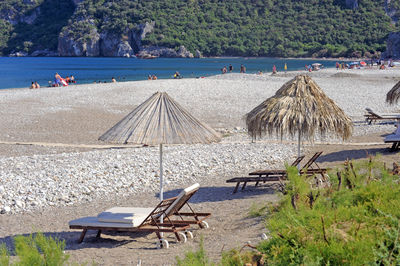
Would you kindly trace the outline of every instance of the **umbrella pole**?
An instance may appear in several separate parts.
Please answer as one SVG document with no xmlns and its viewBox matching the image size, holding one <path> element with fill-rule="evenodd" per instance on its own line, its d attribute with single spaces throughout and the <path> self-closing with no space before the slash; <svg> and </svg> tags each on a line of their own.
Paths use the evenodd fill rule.
<svg viewBox="0 0 400 266">
<path fill-rule="evenodd" d="M 162 144 L 159 145 L 160 155 L 160 201 L 164 200 L 163 199 L 163 153 Z"/>
<path fill-rule="evenodd" d="M 160 197 L 160 203 L 163 199 L 163 161 L 162 163 L 163 156 L 163 152 L 162 145 L 161 142 L 159 146 L 160 154 L 160 194 L 159 199 Z M 160 218 L 160 222 L 162 225 L 163 221 L 163 213 Z M 163 237 L 163 233 L 161 231 L 160 236 Z"/>
<path fill-rule="evenodd" d="M 298 136 L 298 157 L 300 157 L 301 149 L 300 151 L 301 137 L 301 132 L 299 129 Z M 299 170 L 299 165 L 297 167 Z"/>
</svg>

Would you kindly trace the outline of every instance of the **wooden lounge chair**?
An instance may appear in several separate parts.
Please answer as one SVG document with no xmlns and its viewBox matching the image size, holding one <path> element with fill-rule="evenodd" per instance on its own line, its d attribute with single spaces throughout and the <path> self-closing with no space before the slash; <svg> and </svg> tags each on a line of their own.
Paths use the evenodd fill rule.
<svg viewBox="0 0 400 266">
<path fill-rule="evenodd" d="M 396 125 L 397 127 L 397 128 L 393 133 L 388 135 L 384 138 L 384 142 L 387 143 L 392 143 L 391 151 L 395 151 L 400 148 L 400 122 Z"/>
<path fill-rule="evenodd" d="M 87 230 L 97 230 L 98 232 L 96 237 L 100 237 L 103 231 L 138 232 L 155 232 L 158 238 L 157 246 L 168 248 L 169 244 L 167 240 L 162 237 L 162 233 L 174 233 L 178 242 L 186 242 L 188 236 L 193 237 L 192 233 L 188 230 L 191 224 L 196 224 L 203 228 L 209 226 L 204 220 L 212 214 L 208 213 L 196 213 L 188 204 L 188 200 L 199 190 L 199 184 L 196 184 L 183 190 L 178 196 L 161 201 L 155 208 L 114 207 L 101 213 L 96 217 L 85 217 L 70 221 L 69 224 L 70 229 L 81 229 L 83 230 L 79 239 L 80 244 L 83 240 Z M 189 206 L 191 212 L 185 213 L 180 213 L 180 211 L 185 205 Z M 184 219 L 188 216 L 193 219 L 188 220 Z M 180 217 L 180 220 L 176 220 L 176 217 Z"/>
<path fill-rule="evenodd" d="M 260 182 L 275 181 L 279 181 L 286 178 L 287 174 L 286 169 L 279 169 L 277 170 L 260 170 L 249 173 L 250 177 L 237 177 L 230 179 L 225 182 L 230 183 L 236 183 L 233 193 L 236 193 L 241 183 L 243 183 L 242 190 L 246 187 L 247 183 L 251 182 L 255 182 L 257 187 Z M 300 174 L 305 174 L 309 176 L 320 174 L 324 177 L 326 173 L 329 169 L 324 168 L 320 168 L 316 161 L 323 152 L 316 152 L 305 164 L 299 171 Z M 304 156 L 298 158 L 293 162 L 291 166 L 297 166 L 304 157 Z"/>
<path fill-rule="evenodd" d="M 365 118 L 367 123 L 370 124 L 379 120 L 383 120 L 396 121 L 394 120 L 400 121 L 400 114 L 392 113 L 393 114 L 384 113 L 386 114 L 374 112 L 372 109 L 368 108 L 366 108 L 367 114 L 364 115 Z"/>
</svg>

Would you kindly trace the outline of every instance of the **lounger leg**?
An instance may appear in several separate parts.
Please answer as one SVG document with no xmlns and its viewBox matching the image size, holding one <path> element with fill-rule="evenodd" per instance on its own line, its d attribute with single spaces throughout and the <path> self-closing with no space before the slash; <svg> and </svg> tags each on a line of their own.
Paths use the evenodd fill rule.
<svg viewBox="0 0 400 266">
<path fill-rule="evenodd" d="M 101 236 L 101 232 L 103 231 L 99 230 L 98 231 L 96 237 L 96 238 L 100 238 Z"/>
<path fill-rule="evenodd" d="M 255 185 L 255 187 L 257 187 L 259 183 L 259 181 L 257 181 Z"/>
<path fill-rule="evenodd" d="M 397 149 L 398 143 L 399 142 L 393 142 L 391 149 L 391 151 L 395 151 Z"/>
<path fill-rule="evenodd" d="M 175 236 L 176 236 L 178 242 L 181 242 L 181 238 L 177 232 L 175 232 Z"/>
<path fill-rule="evenodd" d="M 233 192 L 233 194 L 237 192 L 238 188 L 239 188 L 240 182 L 237 182 L 237 184 Z"/>
<path fill-rule="evenodd" d="M 247 182 L 244 182 L 243 187 L 242 185 L 242 189 L 243 191 L 246 186 Z"/>
<path fill-rule="evenodd" d="M 83 229 L 83 230 L 78 241 L 78 243 L 82 243 L 84 238 L 87 231 L 87 229 Z"/>
</svg>

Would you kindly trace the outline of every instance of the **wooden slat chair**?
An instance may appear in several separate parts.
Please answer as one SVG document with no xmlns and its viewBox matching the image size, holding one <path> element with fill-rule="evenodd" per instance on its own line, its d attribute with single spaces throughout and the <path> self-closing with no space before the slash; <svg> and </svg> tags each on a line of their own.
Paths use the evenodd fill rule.
<svg viewBox="0 0 400 266">
<path fill-rule="evenodd" d="M 243 183 L 242 189 L 243 191 L 248 182 L 256 182 L 255 186 L 258 186 L 259 182 L 275 181 L 279 180 L 280 177 L 286 174 L 286 168 L 285 170 L 281 169 L 276 169 L 278 170 L 259 170 L 249 173 L 250 177 L 237 177 L 230 179 L 225 182 L 230 183 L 236 183 L 236 186 L 233 192 L 234 193 L 236 193 L 240 185 L 240 183 Z M 305 156 L 300 156 L 290 165 L 293 166 L 298 166 L 299 163 L 303 160 Z"/>
<path fill-rule="evenodd" d="M 368 124 L 370 124 L 379 120 L 400 121 L 400 114 L 395 113 L 389 114 L 385 113 L 385 114 L 378 113 L 369 108 L 366 108 L 367 114 L 364 115 L 365 119 Z"/>
<path fill-rule="evenodd" d="M 320 174 L 324 182 L 325 180 L 326 182 L 326 175 L 329 170 L 332 170 L 329 168 L 321 168 L 316 161 L 323 152 L 322 151 L 320 152 L 316 152 L 312 158 L 301 168 L 299 173 L 303 175 L 304 174 L 308 176 L 314 176 Z"/>
<path fill-rule="evenodd" d="M 236 183 L 233 193 L 237 192 L 241 182 L 243 183 L 242 190 L 246 187 L 247 183 L 251 182 L 255 182 L 257 184 L 254 186 L 258 186 L 259 182 L 278 181 L 287 178 L 287 173 L 286 169 L 280 169 L 276 170 L 260 170 L 249 173 L 250 177 L 237 177 L 230 179 L 225 182 L 230 183 Z M 329 169 L 325 168 L 320 168 L 316 161 L 323 152 L 321 151 L 315 153 L 304 165 L 299 172 L 301 174 L 306 174 L 307 176 L 311 176 L 319 174 L 325 179 L 325 175 Z M 301 159 L 297 158 L 292 164 L 291 166 L 297 166 L 304 157 L 303 155 Z"/>
<path fill-rule="evenodd" d="M 155 232 L 158 238 L 158 247 L 163 247 L 168 248 L 169 244 L 167 240 L 162 237 L 162 233 L 174 233 L 178 242 L 186 242 L 186 234 L 193 236 L 189 230 L 191 224 L 198 224 L 201 228 L 208 227 L 208 224 L 203 220 L 211 215 L 210 213 L 197 213 L 193 211 L 187 215 L 178 212 L 184 205 L 188 205 L 188 200 L 199 190 L 199 184 L 194 185 L 185 189 L 176 197 L 163 200 L 154 208 L 115 207 L 107 210 L 101 213 L 96 217 L 85 217 L 70 221 L 69 224 L 70 229 L 81 229 L 83 230 L 79 239 L 80 244 L 83 240 L 87 230 L 99 230 L 96 237 L 100 237 L 103 231 L 136 232 Z M 174 220 L 175 214 L 183 218 L 178 220 Z M 187 216 L 194 218 L 187 221 L 182 217 Z"/>
</svg>

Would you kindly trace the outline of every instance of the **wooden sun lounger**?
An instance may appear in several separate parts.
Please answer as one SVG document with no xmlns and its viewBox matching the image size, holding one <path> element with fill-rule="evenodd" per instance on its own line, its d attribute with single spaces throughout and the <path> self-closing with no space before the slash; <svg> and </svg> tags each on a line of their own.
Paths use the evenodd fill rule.
<svg viewBox="0 0 400 266">
<path fill-rule="evenodd" d="M 370 124 L 379 120 L 387 120 L 391 121 L 400 120 L 400 114 L 392 113 L 394 114 L 382 114 L 374 112 L 372 109 L 368 108 L 366 108 L 367 114 L 364 115 L 365 119 L 368 124 Z"/>
<path fill-rule="evenodd" d="M 230 183 L 236 183 L 233 193 L 237 192 L 241 183 L 243 183 L 242 190 L 244 190 L 248 182 L 256 182 L 255 187 L 257 187 L 260 182 L 279 181 L 286 178 L 287 174 L 286 169 L 279 169 L 277 170 L 260 170 L 249 173 L 250 177 L 237 177 L 230 179 L 225 182 Z M 320 168 L 316 161 L 323 152 L 316 152 L 306 163 L 300 170 L 300 174 L 305 174 L 309 176 L 320 174 L 325 179 L 325 175 L 329 169 L 325 168 Z M 297 166 L 304 157 L 305 156 L 301 156 L 294 161 L 290 166 Z M 315 164 L 316 168 L 311 167 Z"/>
<path fill-rule="evenodd" d="M 83 240 L 88 229 L 89 230 L 99 230 L 96 237 L 100 237 L 103 231 L 136 232 L 155 232 L 158 238 L 158 246 L 168 248 L 169 245 L 167 240 L 163 239 L 161 233 L 171 233 L 175 234 L 177 241 L 181 241 L 186 242 L 186 234 L 193 237 L 192 233 L 188 230 L 191 224 L 197 224 L 201 228 L 208 228 L 208 224 L 204 220 L 212 215 L 209 213 L 195 213 L 188 203 L 188 201 L 199 189 L 198 184 L 197 184 L 188 188 L 189 189 L 195 187 L 188 193 L 183 193 L 183 196 L 180 195 L 187 190 L 182 191 L 179 196 L 167 199 L 160 202 L 147 216 L 139 225 L 121 221 L 116 222 L 115 219 L 120 218 L 121 215 L 128 214 L 132 215 L 132 213 L 118 213 L 104 212 L 95 217 L 86 217 L 74 220 L 69 222 L 70 229 L 81 229 L 83 230 L 79 239 L 80 244 Z M 190 210 L 190 212 L 179 212 L 186 205 Z M 107 217 L 108 221 L 100 218 L 103 213 L 103 217 Z M 128 210 L 133 208 L 125 207 L 119 208 Z M 144 209 L 145 211 L 149 208 L 134 208 L 136 209 Z M 190 217 L 192 219 L 186 219 L 186 217 Z M 175 219 L 179 217 L 181 219 Z"/>
</svg>

